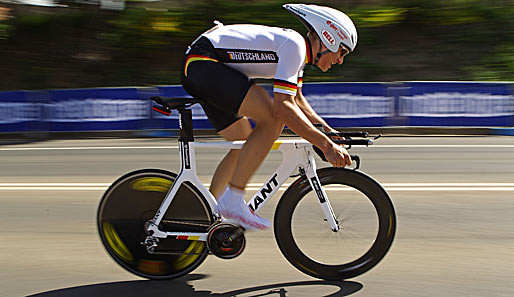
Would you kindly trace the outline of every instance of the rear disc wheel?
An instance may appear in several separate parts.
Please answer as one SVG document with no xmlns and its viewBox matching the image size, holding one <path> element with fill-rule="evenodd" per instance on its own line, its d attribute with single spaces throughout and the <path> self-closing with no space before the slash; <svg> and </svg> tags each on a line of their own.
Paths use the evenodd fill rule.
<svg viewBox="0 0 514 297">
<path fill-rule="evenodd" d="M 177 239 L 171 237 L 160 239 L 154 253 L 149 253 L 142 244 L 147 236 L 146 229 L 147 224 L 155 215 L 177 175 L 168 171 L 153 169 L 132 172 L 120 178 L 109 187 L 102 199 L 98 209 L 97 222 L 100 238 L 109 255 L 122 267 L 133 274 L 150 279 L 173 279 L 189 273 L 200 265 L 208 255 L 208 251 L 206 243 L 202 241 Z M 207 232 L 213 221 L 213 216 L 204 198 L 192 184 L 182 184 L 159 226 L 159 230 L 181 232 Z"/>
</svg>

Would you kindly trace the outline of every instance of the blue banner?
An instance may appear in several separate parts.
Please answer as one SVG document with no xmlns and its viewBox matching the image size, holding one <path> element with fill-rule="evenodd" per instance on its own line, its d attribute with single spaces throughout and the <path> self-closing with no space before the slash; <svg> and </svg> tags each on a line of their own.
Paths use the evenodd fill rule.
<svg viewBox="0 0 514 297">
<path fill-rule="evenodd" d="M 514 100 L 513 83 L 437 82 L 397 82 L 390 83 L 307 83 L 303 85 L 303 93 L 314 109 L 334 128 L 359 127 L 414 126 L 439 127 L 514 127 Z M 146 88 L 138 87 L 112 88 L 73 89 L 38 91 L 20 91 L 0 92 L 0 132 L 29 132 L 33 131 L 48 132 L 158 130 L 178 129 L 178 112 L 174 111 L 170 117 L 152 111 L 151 96 L 175 97 L 190 97 L 181 86 L 156 86 Z M 196 104 L 192 108 L 195 129 L 213 129 L 201 106 Z M 271 92 L 270 86 L 266 85 L 266 89 Z"/>
<path fill-rule="evenodd" d="M 317 84 L 303 84 L 303 93 L 317 113 L 327 121 L 332 127 L 372 127 L 385 126 L 388 118 L 393 115 L 394 97 L 387 95 L 387 85 L 379 83 L 321 83 Z M 169 117 L 156 113 L 152 113 L 152 118 L 159 120 L 153 122 L 156 128 L 173 128 L 178 126 L 178 113 L 176 112 Z M 195 124 L 195 128 L 202 129 L 213 129 L 204 112 L 200 105 L 196 105 L 192 107 L 193 119 Z M 158 89 L 160 96 L 169 97 L 175 97 L 190 96 L 179 86 L 159 86 Z M 271 93 L 271 87 L 267 86 L 266 89 Z"/>
<path fill-rule="evenodd" d="M 506 83 L 479 83 L 457 82 L 405 82 L 404 87 L 404 94 L 399 97 L 399 117 L 406 117 L 405 126 L 478 126 L 482 127 L 501 126 L 514 126 L 514 97 L 512 91 L 512 84 Z"/>
<path fill-rule="evenodd" d="M 394 97 L 388 95 L 386 84 L 378 83 L 325 83 L 321 84 L 303 84 L 302 92 L 313 108 L 327 123 L 333 127 L 377 127 L 386 126 L 388 118 L 393 116 L 394 108 Z"/>
<path fill-rule="evenodd" d="M 53 90 L 48 91 L 51 98 L 51 103 L 45 106 L 46 121 L 50 123 L 51 131 L 71 131 L 120 130 L 135 130 L 144 128 L 144 123 L 150 116 L 150 101 L 145 97 L 145 92 L 135 87 L 131 88 L 117 88 L 83 89 Z"/>
<path fill-rule="evenodd" d="M 43 113 L 42 108 L 44 103 L 48 102 L 48 97 L 46 92 L 26 91 L 13 91 L 9 92 L 0 92 L 0 132 L 16 132 L 43 131 L 49 129 L 42 122 Z"/>
</svg>

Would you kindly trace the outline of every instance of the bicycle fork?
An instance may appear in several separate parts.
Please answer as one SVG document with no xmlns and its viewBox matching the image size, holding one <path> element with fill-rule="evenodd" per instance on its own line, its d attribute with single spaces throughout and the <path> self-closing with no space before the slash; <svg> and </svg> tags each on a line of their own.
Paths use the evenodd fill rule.
<svg viewBox="0 0 514 297">
<path fill-rule="evenodd" d="M 318 176 L 316 172 L 316 165 L 312 150 L 306 150 L 308 161 L 305 168 L 300 167 L 300 173 L 306 177 L 311 187 L 316 194 L 319 203 L 321 207 L 324 214 L 325 218 L 333 232 L 339 232 L 339 225 L 325 190 L 322 186 Z"/>
</svg>

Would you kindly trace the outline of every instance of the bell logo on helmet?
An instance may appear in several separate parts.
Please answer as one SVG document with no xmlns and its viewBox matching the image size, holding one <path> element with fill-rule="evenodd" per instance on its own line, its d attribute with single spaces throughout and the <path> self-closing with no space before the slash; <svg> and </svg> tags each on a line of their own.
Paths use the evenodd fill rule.
<svg viewBox="0 0 514 297">
<path fill-rule="evenodd" d="M 325 30 L 323 30 L 322 33 L 322 35 L 326 41 L 328 41 L 329 44 L 334 45 L 335 43 L 335 39 L 333 35 L 327 31 Z"/>
</svg>

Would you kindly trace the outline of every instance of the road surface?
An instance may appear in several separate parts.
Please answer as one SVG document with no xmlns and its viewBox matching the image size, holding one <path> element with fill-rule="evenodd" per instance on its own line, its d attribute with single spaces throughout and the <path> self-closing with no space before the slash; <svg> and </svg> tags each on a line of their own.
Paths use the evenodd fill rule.
<svg viewBox="0 0 514 297">
<path fill-rule="evenodd" d="M 458 296 L 514 296 L 514 137 L 384 137 L 374 146 L 367 148 L 354 148 L 351 152 L 361 154 L 362 169 L 383 184 L 391 196 L 397 211 L 398 227 L 395 242 L 385 259 L 369 272 L 353 279 L 339 282 L 325 282 L 304 275 L 289 264 L 280 253 L 271 231 L 248 233 L 245 253 L 234 260 L 222 260 L 212 256 L 190 275 L 174 281 L 148 281 L 127 273 L 108 257 L 98 238 L 95 222 L 96 208 L 101 197 L 108 185 L 121 175 L 132 170 L 153 167 L 178 171 L 177 139 L 96 139 L 51 141 L 20 145 L 0 146 L 0 296 L 96 296 L 155 296 L 402 296 L 406 297 L 421 296 L 453 297 Z M 199 175 L 202 182 L 209 183 L 211 175 L 224 150 L 198 150 Z M 279 152 L 272 152 L 251 182 L 250 189 L 265 181 L 282 159 Z M 272 219 L 276 196 L 260 214 Z"/>
</svg>

